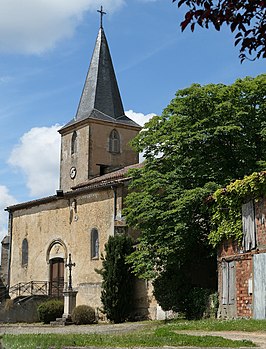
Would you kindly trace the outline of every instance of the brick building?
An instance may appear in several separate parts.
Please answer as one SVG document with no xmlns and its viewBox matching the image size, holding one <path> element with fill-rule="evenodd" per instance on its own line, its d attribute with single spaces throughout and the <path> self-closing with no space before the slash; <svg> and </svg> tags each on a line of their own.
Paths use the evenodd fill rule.
<svg viewBox="0 0 266 349">
<path fill-rule="evenodd" d="M 219 316 L 223 318 L 242 318 L 266 319 L 266 223 L 265 219 L 266 213 L 266 198 L 264 197 L 257 200 L 251 200 L 242 206 L 243 239 L 241 246 L 235 242 L 231 241 L 224 241 L 221 245 L 218 251 L 218 280 L 219 302 Z"/>
</svg>

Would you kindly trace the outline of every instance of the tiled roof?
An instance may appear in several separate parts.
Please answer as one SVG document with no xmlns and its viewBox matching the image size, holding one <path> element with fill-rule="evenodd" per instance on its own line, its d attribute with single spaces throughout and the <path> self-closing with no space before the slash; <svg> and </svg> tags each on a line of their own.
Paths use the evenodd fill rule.
<svg viewBox="0 0 266 349">
<path fill-rule="evenodd" d="M 101 184 L 108 183 L 123 179 L 127 179 L 126 174 L 127 176 L 128 171 L 132 169 L 139 168 L 143 167 L 143 163 L 137 163 L 139 164 L 130 165 L 115 171 L 93 178 L 74 187 L 72 187 L 73 190 L 84 187 L 89 186 L 93 184 Z"/>
</svg>

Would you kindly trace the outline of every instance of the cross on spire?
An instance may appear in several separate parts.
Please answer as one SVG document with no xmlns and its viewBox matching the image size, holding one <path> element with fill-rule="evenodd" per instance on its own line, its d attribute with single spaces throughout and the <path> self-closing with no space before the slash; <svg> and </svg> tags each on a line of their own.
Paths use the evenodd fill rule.
<svg viewBox="0 0 266 349">
<path fill-rule="evenodd" d="M 103 23 L 103 15 L 104 15 L 107 13 L 103 11 L 103 6 L 101 6 L 100 10 L 98 10 L 96 11 L 100 13 L 100 28 L 103 28 L 102 21 Z"/>
</svg>

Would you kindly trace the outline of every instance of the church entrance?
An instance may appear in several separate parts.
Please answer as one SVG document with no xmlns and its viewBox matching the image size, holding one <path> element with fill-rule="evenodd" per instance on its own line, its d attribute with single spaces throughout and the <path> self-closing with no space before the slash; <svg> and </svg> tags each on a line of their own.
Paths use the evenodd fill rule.
<svg viewBox="0 0 266 349">
<path fill-rule="evenodd" d="M 64 281 L 64 259 L 62 258 L 54 258 L 49 261 L 50 265 L 50 273 L 49 292 L 50 296 L 56 297 L 59 298 L 63 297 Z"/>
</svg>

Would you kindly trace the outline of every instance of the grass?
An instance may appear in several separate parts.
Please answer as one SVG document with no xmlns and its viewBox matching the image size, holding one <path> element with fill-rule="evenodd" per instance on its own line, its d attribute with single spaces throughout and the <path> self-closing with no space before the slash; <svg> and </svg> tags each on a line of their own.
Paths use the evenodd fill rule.
<svg viewBox="0 0 266 349">
<path fill-rule="evenodd" d="M 195 336 L 175 333 L 175 331 L 180 329 L 181 321 L 149 326 L 143 330 L 135 331 L 130 333 L 116 334 L 63 334 L 35 334 L 13 335 L 7 334 L 3 336 L 2 342 L 4 349 L 34 349 L 38 348 L 45 349 L 52 347 L 57 349 L 68 346 L 85 346 L 108 347 L 152 347 L 175 346 L 219 347 L 229 347 L 233 348 L 249 346 L 250 347 L 255 346 L 252 342 L 244 340 L 240 341 L 235 341 L 215 336 Z M 188 322 L 194 324 L 204 323 L 200 322 Z M 193 329 L 187 327 L 185 329 Z M 183 321 L 183 324 L 188 323 Z"/>
<path fill-rule="evenodd" d="M 225 320 L 207 319 L 208 320 L 190 321 L 180 320 L 168 321 L 168 328 L 178 331 L 179 330 L 192 330 L 213 331 L 244 331 L 249 332 L 262 331 L 266 331 L 266 320 L 242 319 L 229 320 Z"/>
</svg>

